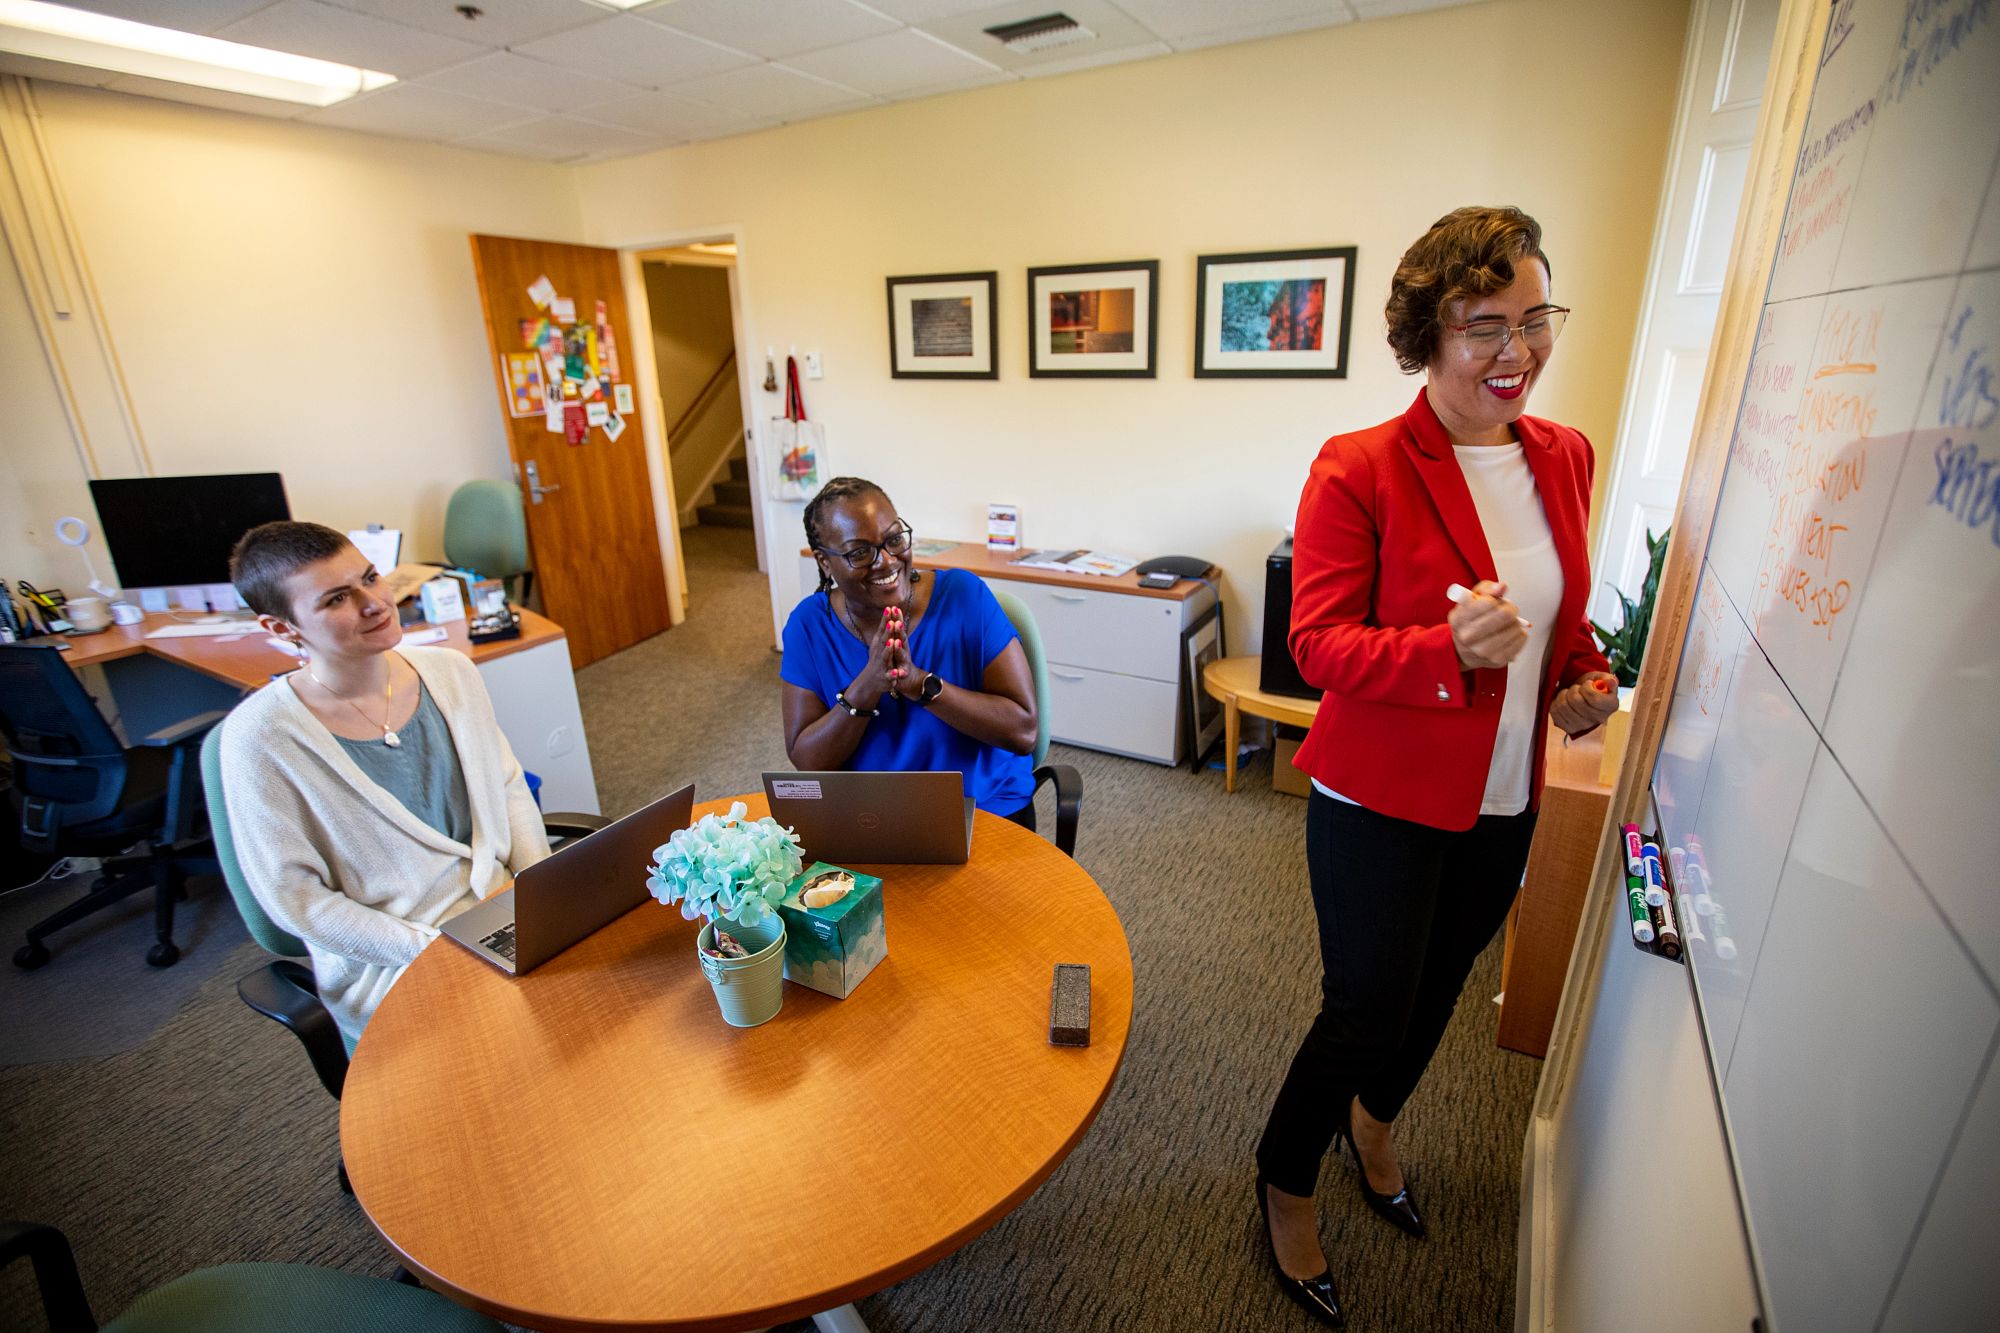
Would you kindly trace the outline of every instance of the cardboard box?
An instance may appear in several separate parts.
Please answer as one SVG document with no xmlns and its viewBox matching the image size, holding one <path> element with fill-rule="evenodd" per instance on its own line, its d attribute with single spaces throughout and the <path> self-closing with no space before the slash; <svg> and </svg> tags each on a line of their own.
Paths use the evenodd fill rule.
<svg viewBox="0 0 2000 1333">
<path fill-rule="evenodd" d="M 1272 781 L 1273 791 L 1303 797 L 1310 796 L 1311 782 L 1307 775 L 1293 766 L 1293 760 L 1300 746 L 1300 739 L 1281 734 L 1276 737 Z M 1283 728 L 1287 732 L 1293 728 Z"/>
<path fill-rule="evenodd" d="M 886 937 L 880 879 L 816 861 L 794 880 L 778 908 L 787 928 L 784 971 L 786 979 L 837 998 L 845 998 L 887 956 Z M 829 873 L 851 876 L 857 886 L 837 902 L 821 908 L 806 908 L 800 895 Z"/>
</svg>

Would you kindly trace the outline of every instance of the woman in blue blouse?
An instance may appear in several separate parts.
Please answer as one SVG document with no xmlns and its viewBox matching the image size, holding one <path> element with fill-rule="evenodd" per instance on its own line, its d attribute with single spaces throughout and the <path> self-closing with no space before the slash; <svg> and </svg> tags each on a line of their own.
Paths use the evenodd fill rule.
<svg viewBox="0 0 2000 1333">
<path fill-rule="evenodd" d="M 845 476 L 829 481 L 805 508 L 804 526 L 820 572 L 820 587 L 797 605 L 786 626 L 781 671 L 787 752 L 798 770 L 962 771 L 967 795 L 988 812 L 1012 818 L 1030 803 L 1034 789 L 1030 758 L 1037 739 L 1037 712 L 1030 667 L 1014 629 L 988 588 L 969 572 L 948 569 L 928 578 L 912 568 L 912 533 L 879 485 Z"/>
</svg>

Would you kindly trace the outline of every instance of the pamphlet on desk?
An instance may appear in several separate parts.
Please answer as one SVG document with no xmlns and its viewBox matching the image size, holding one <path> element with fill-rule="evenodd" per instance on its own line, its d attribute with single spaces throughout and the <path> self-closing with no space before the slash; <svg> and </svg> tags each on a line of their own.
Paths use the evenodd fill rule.
<svg viewBox="0 0 2000 1333">
<path fill-rule="evenodd" d="M 1111 551 L 1034 549 L 1025 551 L 1009 560 L 1010 565 L 1066 572 L 1114 577 L 1134 568 L 1138 561 Z"/>
</svg>

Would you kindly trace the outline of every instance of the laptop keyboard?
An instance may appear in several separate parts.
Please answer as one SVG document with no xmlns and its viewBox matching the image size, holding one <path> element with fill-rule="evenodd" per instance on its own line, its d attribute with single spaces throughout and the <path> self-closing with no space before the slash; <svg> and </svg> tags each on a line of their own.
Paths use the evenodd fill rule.
<svg viewBox="0 0 2000 1333">
<path fill-rule="evenodd" d="M 510 961 L 514 961 L 516 957 L 515 925 L 511 923 L 484 937 L 481 941 L 482 946 Z"/>
</svg>

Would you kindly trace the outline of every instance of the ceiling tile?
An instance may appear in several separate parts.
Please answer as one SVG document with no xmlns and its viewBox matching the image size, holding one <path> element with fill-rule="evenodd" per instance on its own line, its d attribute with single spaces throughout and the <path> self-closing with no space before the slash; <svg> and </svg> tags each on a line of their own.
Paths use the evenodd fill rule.
<svg viewBox="0 0 2000 1333">
<path fill-rule="evenodd" d="M 533 117 L 519 109 L 410 84 L 397 84 L 303 116 L 310 123 L 381 134 L 439 141 L 491 133 Z"/>
<path fill-rule="evenodd" d="M 61 0 L 69 7 L 91 11 L 133 21 L 211 36 L 219 28 L 266 6 L 271 0 Z"/>
<path fill-rule="evenodd" d="M 650 7 L 641 14 L 647 20 L 769 59 L 779 58 L 896 30 L 897 22 L 843 0 L 677 0 L 670 4 Z"/>
<path fill-rule="evenodd" d="M 1348 24 L 1354 20 L 1343 9 L 1337 16 L 1324 10 L 1282 18 L 1272 18 L 1213 31 L 1173 37 L 1169 39 L 1175 50 L 1185 51 L 1238 42 L 1249 41 Z"/>
<path fill-rule="evenodd" d="M 920 29 L 974 57 L 1018 73 L 1063 71 L 1168 52 L 1152 32 L 1104 0 L 1009 0 L 1002 4 L 923 23 Z M 985 33 L 986 28 L 1047 14 L 1056 7 L 1096 35 L 1085 41 L 1026 54 L 1016 53 Z"/>
<path fill-rule="evenodd" d="M 871 7 L 908 24 L 920 24 L 943 18 L 993 8 L 997 0 L 867 0 Z"/>
<path fill-rule="evenodd" d="M 141 76 L 120 75 L 103 86 L 109 91 L 149 97 L 216 109 L 282 119 L 294 119 L 313 109 L 303 104 L 249 96 L 241 94 Z"/>
<path fill-rule="evenodd" d="M 754 58 L 675 32 L 633 16 L 623 15 L 515 47 L 518 53 L 650 89 L 696 77 L 755 63 Z"/>
<path fill-rule="evenodd" d="M 504 130 L 475 136 L 489 143 L 511 143 L 520 145 L 539 156 L 546 152 L 559 153 L 564 160 L 612 152 L 636 152 L 655 146 L 659 137 L 591 123 L 569 117 L 555 116 L 511 126 Z"/>
<path fill-rule="evenodd" d="M 1213 33 L 1248 31 L 1272 22 L 1311 18 L 1322 24 L 1349 21 L 1352 12 L 1344 0 L 1231 0 L 1225 5 L 1209 0 L 1117 0 L 1122 10 L 1158 35 L 1171 41 Z M 1302 21 L 1284 32 L 1317 25 Z"/>
<path fill-rule="evenodd" d="M 311 0 L 280 0 L 267 8 L 218 30 L 214 35 L 224 39 L 410 77 L 471 59 L 485 52 L 483 47 L 406 27 Z"/>
<path fill-rule="evenodd" d="M 637 97 L 590 108 L 583 114 L 587 119 L 677 141 L 713 137 L 767 127 L 779 122 L 773 117 L 761 117 L 663 92 L 653 92 Z"/>
<path fill-rule="evenodd" d="M 1425 10 L 1448 8 L 1482 2 L 1482 0 L 1349 0 L 1359 17 L 1365 19 L 1388 17 Z"/>
<path fill-rule="evenodd" d="M 992 66 L 911 28 L 790 57 L 784 66 L 872 94 L 892 96 L 962 84 L 997 81 L 1010 77 Z"/>
<path fill-rule="evenodd" d="M 1075 55 L 1069 59 L 1049 61 L 1025 67 L 1018 71 L 1023 78 L 1059 75 L 1094 68 L 1172 54 L 1172 48 L 1165 43 L 1156 41 L 1130 45 L 1122 45 Z"/>
<path fill-rule="evenodd" d="M 423 77 L 420 85 L 500 102 L 558 112 L 629 97 L 639 90 L 633 86 L 574 69 L 567 69 L 507 52 L 499 52 Z"/>
<path fill-rule="evenodd" d="M 858 91 L 819 80 L 774 64 L 759 64 L 676 84 L 675 92 L 726 107 L 751 116 L 789 119 L 835 112 L 875 101 Z"/>
<path fill-rule="evenodd" d="M 475 0 L 483 15 L 470 21 L 455 11 L 465 0 L 327 0 L 343 8 L 372 15 L 437 34 L 474 42 L 490 47 L 511 47 L 604 19 L 607 9 L 584 0 Z"/>
</svg>

